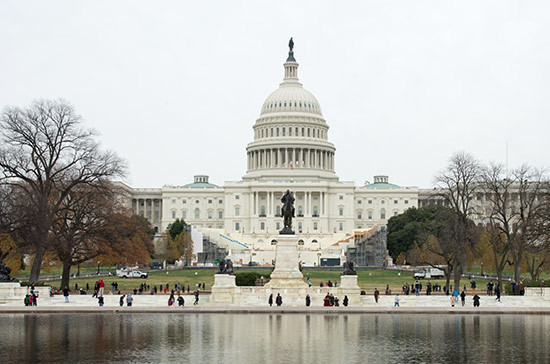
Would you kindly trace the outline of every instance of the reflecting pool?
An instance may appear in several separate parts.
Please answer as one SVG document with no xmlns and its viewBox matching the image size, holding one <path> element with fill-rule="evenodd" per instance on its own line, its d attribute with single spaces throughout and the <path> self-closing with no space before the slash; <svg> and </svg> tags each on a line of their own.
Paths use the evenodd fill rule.
<svg viewBox="0 0 550 364">
<path fill-rule="evenodd" d="M 2 334 L 0 342 L 0 363 L 25 362 L 106 363 L 117 362 L 140 363 L 241 363 L 245 362 L 286 364 L 293 363 L 550 363 L 550 316 L 523 315 L 355 314 L 106 314 L 26 314 L 0 315 Z"/>
</svg>

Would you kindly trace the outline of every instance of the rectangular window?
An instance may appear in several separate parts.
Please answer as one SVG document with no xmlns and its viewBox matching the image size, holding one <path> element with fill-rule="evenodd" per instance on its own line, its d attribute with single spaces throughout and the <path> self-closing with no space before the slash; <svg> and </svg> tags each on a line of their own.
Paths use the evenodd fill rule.
<svg viewBox="0 0 550 364">
<path fill-rule="evenodd" d="M 235 216 L 239 216 L 240 214 L 240 209 L 239 207 L 235 207 Z"/>
<path fill-rule="evenodd" d="M 172 211 L 172 219 L 175 219 L 176 217 L 176 211 Z"/>
<path fill-rule="evenodd" d="M 394 204 L 398 204 L 398 200 L 394 200 Z"/>
<path fill-rule="evenodd" d="M 408 200 L 404 200 L 404 204 L 408 204 L 409 201 Z"/>
<path fill-rule="evenodd" d="M 303 199 L 303 195 L 299 195 L 297 196 L 298 200 L 302 200 Z"/>
<path fill-rule="evenodd" d="M 398 215 L 398 211 L 394 211 L 394 216 L 397 216 Z"/>
<path fill-rule="evenodd" d="M 317 230 L 318 228 L 318 224 L 319 223 L 315 222 L 313 224 L 313 230 Z"/>
<path fill-rule="evenodd" d="M 212 200 L 210 198 L 208 201 L 209 204 L 212 204 Z"/>
<path fill-rule="evenodd" d="M 314 195 L 313 198 L 313 200 L 318 200 L 319 196 L 318 195 Z"/>
<path fill-rule="evenodd" d="M 184 205 L 186 203 L 186 199 L 183 199 L 182 202 Z"/>
<path fill-rule="evenodd" d="M 182 214 L 183 219 L 186 219 L 187 218 L 186 211 L 183 211 Z"/>
<path fill-rule="evenodd" d="M 172 203 L 175 204 L 176 203 L 176 199 L 172 199 Z"/>
<path fill-rule="evenodd" d="M 237 222 L 235 224 L 235 230 L 238 231 L 240 230 L 240 224 L 241 223 Z"/>
<path fill-rule="evenodd" d="M 340 195 L 339 198 L 341 200 L 343 200 L 343 195 Z"/>
<path fill-rule="evenodd" d="M 372 204 L 372 200 L 368 200 L 368 204 Z"/>
<path fill-rule="evenodd" d="M 372 219 L 372 211 L 368 211 L 368 219 Z"/>
<path fill-rule="evenodd" d="M 219 199 L 221 200 L 218 200 L 218 203 L 221 204 L 223 203 L 223 200 Z"/>
<path fill-rule="evenodd" d="M 218 218 L 221 219 L 223 218 L 223 212 L 220 210 L 218 213 Z"/>
<path fill-rule="evenodd" d="M 362 219 L 362 213 L 360 212 L 358 212 L 357 217 L 357 219 Z"/>
<path fill-rule="evenodd" d="M 213 217 L 212 211 L 208 211 L 208 219 L 212 219 L 212 215 Z"/>
<path fill-rule="evenodd" d="M 260 223 L 260 228 L 261 230 L 265 230 L 265 223 L 263 222 Z"/>
<path fill-rule="evenodd" d="M 302 224 L 300 221 L 298 224 L 298 228 L 299 232 L 302 232 Z"/>
<path fill-rule="evenodd" d="M 235 195 L 235 199 L 238 200 L 240 199 L 240 196 L 239 195 Z"/>
<path fill-rule="evenodd" d="M 360 199 L 356 202 L 359 204 L 363 203 L 362 202 L 362 200 Z"/>
<path fill-rule="evenodd" d="M 343 231 L 343 223 L 339 223 L 339 231 Z"/>
<path fill-rule="evenodd" d="M 276 225 L 276 230 L 280 230 L 280 222 L 277 222 Z"/>
</svg>

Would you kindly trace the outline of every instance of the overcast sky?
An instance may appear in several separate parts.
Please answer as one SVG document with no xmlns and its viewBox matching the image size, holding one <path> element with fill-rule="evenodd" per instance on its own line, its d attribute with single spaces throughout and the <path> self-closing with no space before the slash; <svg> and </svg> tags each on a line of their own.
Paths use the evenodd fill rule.
<svg viewBox="0 0 550 364">
<path fill-rule="evenodd" d="M 319 101 L 329 128 L 329 140 L 336 145 L 335 169 L 341 180 L 362 184 L 377 174 L 389 174 L 390 182 L 407 186 L 432 187 L 435 173 L 444 167 L 453 152 L 466 150 L 483 161 L 505 161 L 507 140 L 510 168 L 526 162 L 539 167 L 550 166 L 550 1 L 309 1 L 5 1 L 0 2 L 0 106 L 26 106 L 36 98 L 64 98 L 73 104 L 88 126 L 98 130 L 103 147 L 114 150 L 129 163 L 127 183 L 134 187 L 157 187 L 190 183 L 194 174 L 207 174 L 215 185 L 237 180 L 246 172 L 246 146 L 253 138 L 253 126 L 264 100 L 281 83 L 289 38 L 293 35 L 301 82 Z"/>
</svg>

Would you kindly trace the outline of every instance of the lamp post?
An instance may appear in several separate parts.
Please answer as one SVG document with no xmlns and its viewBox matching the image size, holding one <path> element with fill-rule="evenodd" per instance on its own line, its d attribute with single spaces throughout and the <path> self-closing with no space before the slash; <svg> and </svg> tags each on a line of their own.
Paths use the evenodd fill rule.
<svg viewBox="0 0 550 364">
<path fill-rule="evenodd" d="M 97 274 L 99 277 L 100 269 L 100 263 L 98 260 L 97 264 L 98 264 L 97 270 Z"/>
</svg>

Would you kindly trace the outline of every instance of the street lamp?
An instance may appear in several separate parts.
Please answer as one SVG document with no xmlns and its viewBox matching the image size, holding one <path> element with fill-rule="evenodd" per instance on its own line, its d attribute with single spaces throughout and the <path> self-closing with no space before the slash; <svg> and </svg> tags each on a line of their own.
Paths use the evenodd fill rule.
<svg viewBox="0 0 550 364">
<path fill-rule="evenodd" d="M 100 263 L 98 260 L 97 265 L 98 263 L 97 271 L 97 275 L 101 274 L 100 273 Z"/>
</svg>

